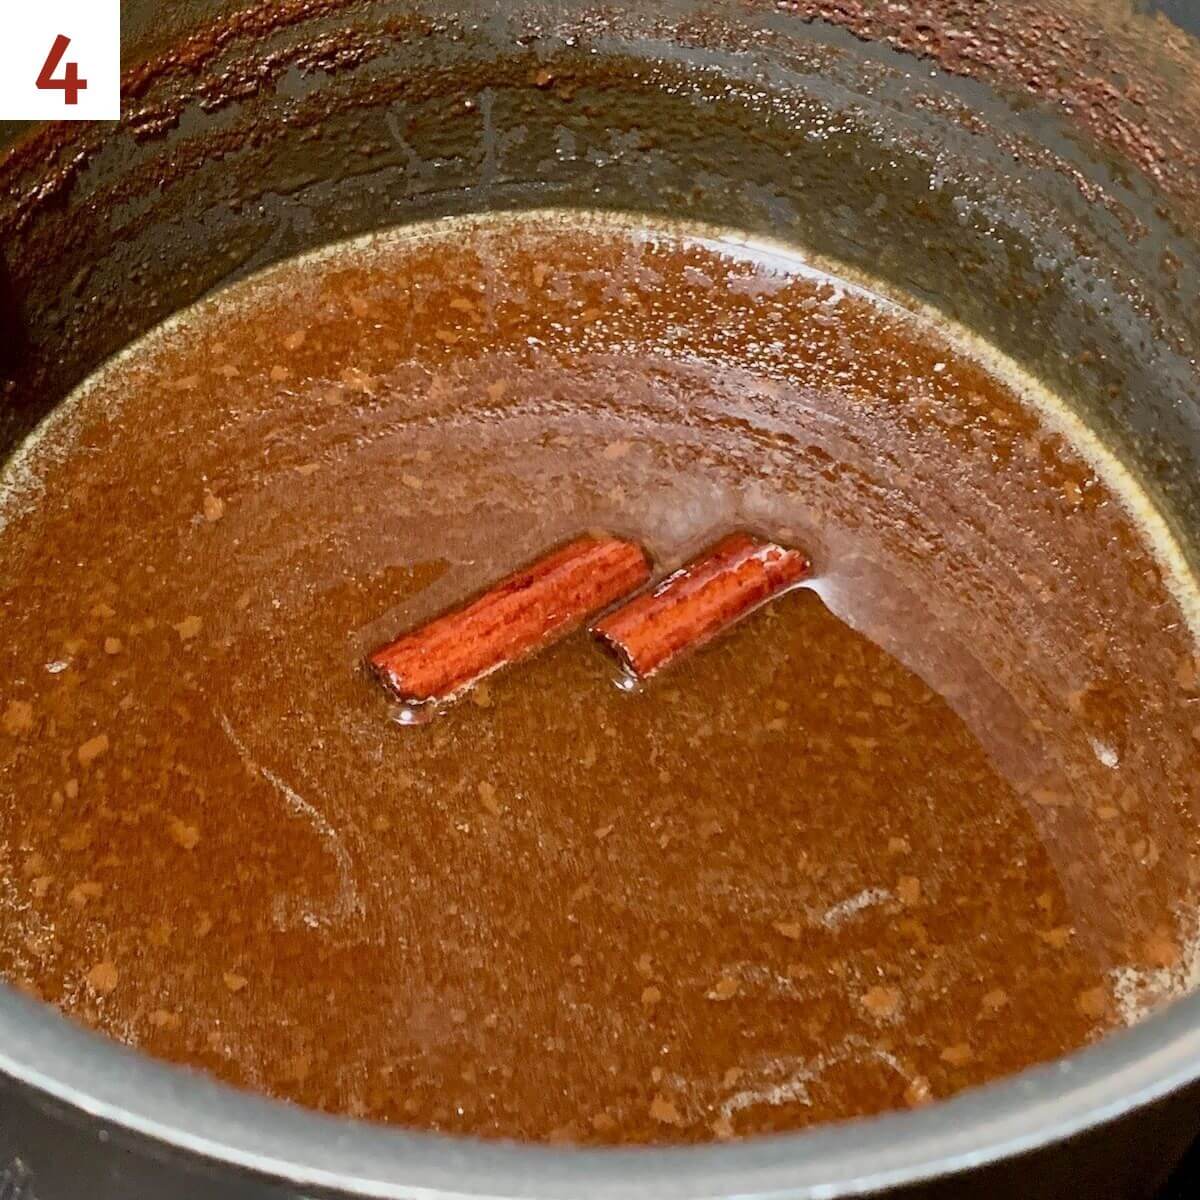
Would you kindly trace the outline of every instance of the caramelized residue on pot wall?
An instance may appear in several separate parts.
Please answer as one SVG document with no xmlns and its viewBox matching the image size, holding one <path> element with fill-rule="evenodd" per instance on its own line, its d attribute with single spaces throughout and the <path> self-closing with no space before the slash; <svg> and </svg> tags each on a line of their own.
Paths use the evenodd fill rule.
<svg viewBox="0 0 1200 1200">
<path fill-rule="evenodd" d="M 76 1018 L 155 1054 L 306 1105 L 427 1128 L 544 1140 L 647 1142 L 733 1137 L 922 1103 L 1072 1049 L 1183 987 L 1190 980 L 1200 680 L 1186 619 L 1138 525 L 1095 468 L 1004 383 L 915 317 L 778 254 L 575 216 L 446 223 L 288 264 L 200 306 L 99 373 L 10 467 L 1 519 L 0 970 Z M 812 553 L 816 579 L 632 696 L 614 687 L 610 663 L 582 636 L 493 679 L 433 725 L 404 729 L 360 664 L 367 650 L 583 529 L 601 527 L 643 540 L 665 570 L 730 528 L 750 527 Z"/>
</svg>

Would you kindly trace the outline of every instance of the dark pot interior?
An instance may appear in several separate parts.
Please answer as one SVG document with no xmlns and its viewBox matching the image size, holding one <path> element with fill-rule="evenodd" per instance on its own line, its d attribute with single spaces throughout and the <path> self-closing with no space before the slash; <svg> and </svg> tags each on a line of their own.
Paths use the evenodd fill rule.
<svg viewBox="0 0 1200 1200">
<path fill-rule="evenodd" d="M 125 116 L 119 124 L 0 130 L 7 157 L 0 165 L 0 454 L 6 454 L 91 368 L 169 314 L 219 285 L 311 247 L 384 226 L 479 210 L 554 207 L 619 209 L 734 228 L 802 246 L 923 301 L 976 332 L 1065 397 L 1154 497 L 1194 570 L 1200 570 L 1200 212 L 1194 191 L 1200 152 L 1200 48 L 1162 18 L 1091 3 L 926 4 L 918 15 L 849 4 L 733 4 L 673 0 L 598 11 L 574 4 L 453 4 L 288 0 L 269 6 L 153 1 L 125 3 Z"/>
</svg>

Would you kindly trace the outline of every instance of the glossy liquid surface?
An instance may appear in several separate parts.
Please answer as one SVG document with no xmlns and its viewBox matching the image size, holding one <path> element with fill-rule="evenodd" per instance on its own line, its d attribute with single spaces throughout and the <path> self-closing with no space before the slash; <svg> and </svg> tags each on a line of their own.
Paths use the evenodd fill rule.
<svg viewBox="0 0 1200 1200">
<path fill-rule="evenodd" d="M 743 1136 L 920 1103 L 1072 1050 L 1192 982 L 1200 685 L 1188 623 L 1141 528 L 1098 470 L 1007 384 L 924 320 L 776 253 L 602 221 L 544 216 L 433 225 L 280 267 L 199 307 L 98 374 L 8 470 L 1 537 L 0 971 L 65 1012 L 146 1051 L 306 1105 L 425 1128 L 528 1139 L 635 1143 Z M 611 662 L 582 635 L 493 679 L 435 723 L 410 729 L 360 665 L 368 651 L 563 541 L 595 527 L 642 540 L 664 572 L 730 529 L 751 528 L 809 551 L 816 578 L 633 695 L 617 689 Z"/>
</svg>

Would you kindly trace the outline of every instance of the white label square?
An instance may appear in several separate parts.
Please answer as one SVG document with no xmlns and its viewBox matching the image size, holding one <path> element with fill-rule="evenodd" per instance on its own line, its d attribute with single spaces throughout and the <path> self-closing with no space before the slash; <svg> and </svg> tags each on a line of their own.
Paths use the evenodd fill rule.
<svg viewBox="0 0 1200 1200">
<path fill-rule="evenodd" d="M 112 120 L 120 117 L 120 21 L 119 0 L 0 0 L 0 120 Z"/>
</svg>

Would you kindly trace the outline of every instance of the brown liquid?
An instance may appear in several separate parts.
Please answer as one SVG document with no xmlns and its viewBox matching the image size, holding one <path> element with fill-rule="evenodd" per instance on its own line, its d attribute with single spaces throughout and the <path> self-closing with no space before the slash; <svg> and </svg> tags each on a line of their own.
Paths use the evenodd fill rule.
<svg viewBox="0 0 1200 1200">
<path fill-rule="evenodd" d="M 102 372 L 11 469 L 0 555 L 5 695 L 0 704 L 0 971 L 70 1014 L 144 1050 L 307 1105 L 427 1128 L 534 1139 L 641 1142 L 745 1135 L 919 1103 L 1068 1051 L 1185 985 L 1190 978 L 1199 708 L 1194 647 L 1158 561 L 1109 485 L 1005 383 L 916 317 L 775 255 L 574 217 L 567 225 L 542 217 L 446 225 L 283 267 L 203 305 Z M 810 551 L 817 578 L 633 695 L 617 689 L 611 664 L 583 634 L 495 678 L 433 724 L 408 729 L 360 663 L 374 647 L 568 538 L 597 526 L 644 541 L 664 571 L 728 530 L 748 527 Z"/>
</svg>

